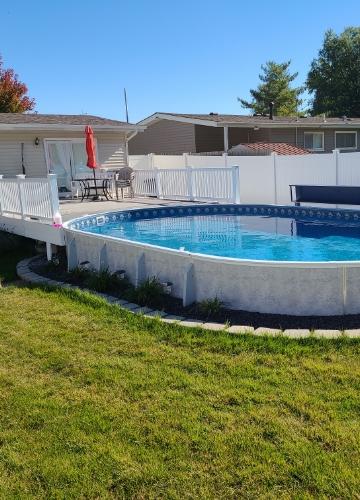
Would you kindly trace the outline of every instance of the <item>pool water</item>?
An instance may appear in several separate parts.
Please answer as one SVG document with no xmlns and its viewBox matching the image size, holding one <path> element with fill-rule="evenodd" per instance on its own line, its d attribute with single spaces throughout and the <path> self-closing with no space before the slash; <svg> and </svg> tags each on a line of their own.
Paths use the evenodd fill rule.
<svg viewBox="0 0 360 500">
<path fill-rule="evenodd" d="M 203 254 L 242 259 L 280 261 L 313 261 L 317 262 L 332 261 L 347 261 L 360 260 L 360 222 L 335 218 L 315 219 L 304 216 L 284 217 L 261 215 L 204 215 L 180 217 L 176 216 L 117 220 L 101 226 L 85 227 L 83 231 L 174 249 Z"/>
</svg>

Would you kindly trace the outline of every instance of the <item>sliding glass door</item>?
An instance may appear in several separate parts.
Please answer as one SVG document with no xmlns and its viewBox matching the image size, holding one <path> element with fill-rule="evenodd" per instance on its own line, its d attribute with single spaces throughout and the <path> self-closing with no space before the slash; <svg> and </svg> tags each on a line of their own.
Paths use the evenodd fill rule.
<svg viewBox="0 0 360 500">
<path fill-rule="evenodd" d="M 86 166 L 87 160 L 86 148 L 85 143 L 85 139 L 74 139 L 64 140 L 60 139 L 58 140 L 45 140 L 46 159 L 49 173 L 53 173 L 57 175 L 58 185 L 59 192 L 66 192 L 71 191 L 71 181 L 79 177 L 77 176 L 86 177 L 92 175 L 92 171 Z M 96 147 L 97 152 L 97 144 L 95 141 Z"/>
</svg>

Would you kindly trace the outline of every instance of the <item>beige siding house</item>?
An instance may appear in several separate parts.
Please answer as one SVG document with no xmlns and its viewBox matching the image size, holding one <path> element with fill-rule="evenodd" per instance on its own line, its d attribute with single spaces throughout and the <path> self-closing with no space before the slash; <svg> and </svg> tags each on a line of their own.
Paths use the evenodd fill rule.
<svg viewBox="0 0 360 500">
<path fill-rule="evenodd" d="M 115 170 L 127 165 L 128 149 L 128 140 L 131 136 L 143 131 L 146 127 L 87 115 L 51 115 L 29 114 L 16 114 L 0 113 L 0 175 L 11 177 L 24 173 L 30 177 L 43 177 L 50 173 L 56 173 L 58 177 L 58 185 L 61 186 L 61 181 L 65 187 L 78 173 L 91 171 L 86 167 L 87 157 L 85 147 L 85 126 L 89 125 L 93 128 L 98 164 L 101 169 Z"/>
<path fill-rule="evenodd" d="M 148 127 L 144 133 L 132 138 L 129 143 L 129 151 L 131 155 L 192 152 L 196 153 L 214 151 L 226 151 L 239 144 L 244 143 L 266 142 L 273 143 L 286 143 L 304 148 L 317 153 L 329 153 L 338 148 L 341 152 L 360 151 L 360 118 L 349 118 L 343 117 L 335 118 L 313 117 L 300 118 L 292 117 L 265 116 L 221 115 L 214 113 L 207 115 L 159 113 L 155 113 L 137 124 Z"/>
</svg>

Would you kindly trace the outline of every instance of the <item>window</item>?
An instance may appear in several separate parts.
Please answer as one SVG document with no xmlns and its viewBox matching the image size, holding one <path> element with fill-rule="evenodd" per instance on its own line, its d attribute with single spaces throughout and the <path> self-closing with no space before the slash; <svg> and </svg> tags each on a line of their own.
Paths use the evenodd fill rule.
<svg viewBox="0 0 360 500">
<path fill-rule="evenodd" d="M 322 132 L 306 132 L 305 131 L 304 136 L 305 149 L 314 150 L 314 151 L 319 150 L 324 150 L 324 133 Z"/>
<path fill-rule="evenodd" d="M 357 149 L 357 134 L 354 130 L 354 132 L 335 132 L 335 145 L 336 149 Z"/>
</svg>

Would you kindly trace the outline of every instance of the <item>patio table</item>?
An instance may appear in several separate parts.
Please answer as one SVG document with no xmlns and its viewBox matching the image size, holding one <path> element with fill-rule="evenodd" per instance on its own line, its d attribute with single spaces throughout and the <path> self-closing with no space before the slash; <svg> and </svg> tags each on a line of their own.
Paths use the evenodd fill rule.
<svg viewBox="0 0 360 500">
<path fill-rule="evenodd" d="M 82 196 L 81 203 L 85 198 L 89 199 L 93 191 L 95 194 L 94 199 L 98 194 L 104 196 L 108 200 L 113 197 L 110 192 L 110 180 L 108 179 L 91 177 L 91 178 L 80 179 L 78 180 L 83 186 L 82 192 Z"/>
</svg>

